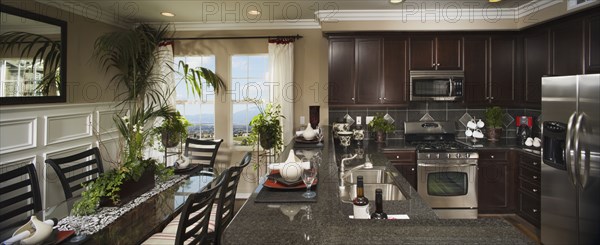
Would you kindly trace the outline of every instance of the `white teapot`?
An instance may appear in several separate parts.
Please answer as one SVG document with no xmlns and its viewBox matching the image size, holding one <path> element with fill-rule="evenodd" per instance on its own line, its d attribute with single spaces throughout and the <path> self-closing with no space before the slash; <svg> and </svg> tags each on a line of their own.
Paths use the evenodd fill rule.
<svg viewBox="0 0 600 245">
<path fill-rule="evenodd" d="M 280 173 L 283 178 L 287 181 L 292 182 L 299 180 L 302 174 L 303 169 L 301 165 L 300 164 L 301 160 L 297 157 L 296 158 L 295 153 L 293 149 L 289 151 L 289 153 L 288 157 L 281 167 L 280 168 Z"/>
<path fill-rule="evenodd" d="M 305 140 L 311 140 L 315 139 L 318 134 L 318 130 L 317 129 L 313 129 L 310 125 L 307 125 L 306 129 L 303 131 L 302 135 Z"/>
</svg>

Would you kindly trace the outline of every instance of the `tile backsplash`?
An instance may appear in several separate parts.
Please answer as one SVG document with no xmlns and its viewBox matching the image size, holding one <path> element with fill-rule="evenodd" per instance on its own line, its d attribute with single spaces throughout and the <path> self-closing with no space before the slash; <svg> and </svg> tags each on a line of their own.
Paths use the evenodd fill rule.
<svg viewBox="0 0 600 245">
<path fill-rule="evenodd" d="M 389 139 L 404 139 L 404 121 L 448 121 L 456 123 L 457 135 L 458 138 L 465 138 L 466 123 L 472 118 L 481 119 L 485 119 L 484 114 L 485 108 L 468 108 L 461 104 L 450 102 L 411 102 L 409 106 L 405 108 L 396 108 L 392 107 L 386 108 L 379 107 L 371 109 L 367 108 L 331 108 L 329 111 L 329 117 L 330 123 L 344 121 L 344 118 L 350 117 L 355 121 L 359 115 L 362 120 L 362 127 L 366 129 L 366 117 L 379 114 L 383 115 L 388 114 L 394 121 L 396 129 L 394 133 L 387 134 Z M 538 119 L 541 113 L 541 110 L 524 108 L 520 109 L 510 108 L 504 110 L 505 112 L 503 119 L 505 138 L 516 138 L 516 117 L 521 116 L 532 116 L 534 120 L 533 132 L 539 134 L 539 123 Z M 372 134 L 366 134 L 368 138 Z M 356 123 L 351 126 L 354 128 Z"/>
</svg>

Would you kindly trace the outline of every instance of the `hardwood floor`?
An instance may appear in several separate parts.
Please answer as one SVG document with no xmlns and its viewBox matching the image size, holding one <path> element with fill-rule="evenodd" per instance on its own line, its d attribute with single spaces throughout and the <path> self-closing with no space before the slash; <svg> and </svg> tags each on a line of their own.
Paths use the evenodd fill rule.
<svg viewBox="0 0 600 245">
<path fill-rule="evenodd" d="M 501 218 L 505 220 L 511 224 L 526 236 L 538 244 L 541 244 L 540 233 L 539 229 L 535 227 L 517 215 L 513 214 L 509 214 L 487 215 L 489 214 L 481 215 L 480 213 L 479 218 Z"/>
</svg>

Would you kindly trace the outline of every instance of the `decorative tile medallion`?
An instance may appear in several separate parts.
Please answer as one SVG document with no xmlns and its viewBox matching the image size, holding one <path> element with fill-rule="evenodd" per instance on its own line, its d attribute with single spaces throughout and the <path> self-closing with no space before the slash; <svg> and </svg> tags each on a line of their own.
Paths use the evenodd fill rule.
<svg viewBox="0 0 600 245">
<path fill-rule="evenodd" d="M 471 115 L 470 114 L 465 112 L 465 113 L 459 120 L 460 123 L 465 127 L 466 127 L 468 122 L 473 119 Z"/>
<path fill-rule="evenodd" d="M 503 124 L 507 129 L 509 125 L 513 122 L 514 122 L 514 118 L 509 114 L 508 113 L 504 113 L 502 120 Z"/>
<path fill-rule="evenodd" d="M 392 124 L 395 122 L 395 119 L 390 116 L 390 115 L 386 113 L 383 118 L 387 121 Z"/>
<path fill-rule="evenodd" d="M 428 113 L 427 113 L 418 121 L 424 122 L 435 121 L 435 119 Z"/>
</svg>

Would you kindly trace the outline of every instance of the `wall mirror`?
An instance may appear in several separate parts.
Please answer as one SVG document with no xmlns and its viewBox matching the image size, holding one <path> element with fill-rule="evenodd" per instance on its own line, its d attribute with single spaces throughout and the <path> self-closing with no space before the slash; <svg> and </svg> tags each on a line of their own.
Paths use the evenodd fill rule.
<svg viewBox="0 0 600 245">
<path fill-rule="evenodd" d="M 64 21 L 8 6 L 0 4 L 0 105 L 66 102 L 66 65 L 67 23 Z"/>
</svg>

